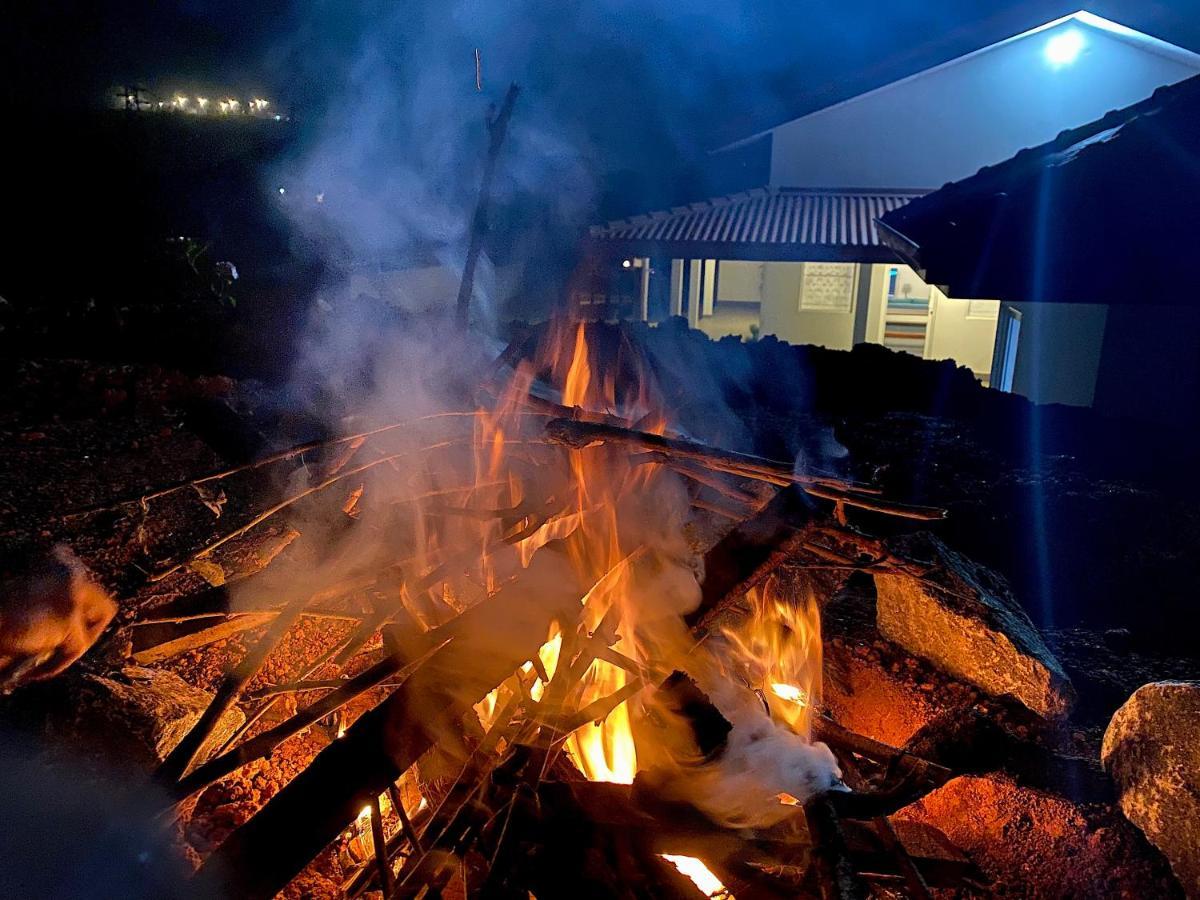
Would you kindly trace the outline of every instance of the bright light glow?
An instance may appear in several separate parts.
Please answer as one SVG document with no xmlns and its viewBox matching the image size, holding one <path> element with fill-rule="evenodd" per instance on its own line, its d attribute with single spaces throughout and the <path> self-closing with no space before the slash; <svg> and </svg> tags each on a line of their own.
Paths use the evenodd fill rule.
<svg viewBox="0 0 1200 900">
<path fill-rule="evenodd" d="M 670 862 L 684 875 L 694 882 L 697 888 L 710 897 L 718 896 L 729 897 L 727 890 L 723 884 L 707 867 L 703 862 L 696 858 L 682 855 L 662 854 L 662 858 Z"/>
<path fill-rule="evenodd" d="M 209 102 L 209 98 L 198 96 L 197 99 L 197 103 L 200 109 L 202 110 L 206 109 Z"/>
<path fill-rule="evenodd" d="M 632 267 L 632 263 L 630 259 L 624 259 L 622 262 L 622 268 L 628 268 Z"/>
<path fill-rule="evenodd" d="M 1044 49 L 1045 60 L 1054 66 L 1063 66 L 1073 63 L 1081 53 L 1086 43 L 1084 36 L 1078 29 L 1072 28 L 1054 35 L 1047 42 Z"/>
<path fill-rule="evenodd" d="M 806 705 L 808 701 L 807 693 L 800 687 L 787 683 L 773 682 L 770 686 L 773 693 L 784 700 L 802 705 Z"/>
</svg>

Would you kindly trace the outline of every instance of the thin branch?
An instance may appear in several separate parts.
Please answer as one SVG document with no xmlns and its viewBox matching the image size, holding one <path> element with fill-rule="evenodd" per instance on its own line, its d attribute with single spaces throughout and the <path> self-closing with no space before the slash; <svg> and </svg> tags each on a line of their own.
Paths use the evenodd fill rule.
<svg viewBox="0 0 1200 900">
<path fill-rule="evenodd" d="M 795 473 L 792 464 L 716 448 L 695 442 L 632 430 L 612 425 L 557 419 L 547 423 L 546 432 L 551 441 L 578 449 L 601 443 L 613 443 L 701 464 L 711 469 L 781 486 L 796 485 L 811 495 L 843 504 L 898 517 L 920 520 L 935 520 L 945 518 L 945 509 L 893 502 L 879 498 L 875 489 L 826 476 Z"/>
<path fill-rule="evenodd" d="M 422 847 L 420 839 L 413 824 L 406 811 L 399 791 L 393 782 L 388 788 L 390 798 L 400 824 L 400 830 L 404 837 L 409 843 L 414 851 L 418 853 L 422 852 Z"/>
<path fill-rule="evenodd" d="M 458 438 L 423 447 L 385 456 L 335 474 L 275 504 L 235 530 L 215 540 L 183 560 L 158 571 L 150 576 L 149 581 L 158 582 L 199 559 L 209 556 L 217 548 L 246 533 L 284 509 L 338 482 L 371 469 L 382 464 L 406 457 L 468 443 L 469 439 Z M 512 441 L 509 446 L 520 445 L 531 442 Z"/>
<path fill-rule="evenodd" d="M 362 694 L 380 685 L 387 679 L 397 674 L 401 684 L 439 650 L 451 641 L 449 636 L 438 641 L 435 631 L 422 636 L 435 642 L 417 659 L 407 663 L 400 657 L 392 656 L 376 664 L 357 676 L 344 682 L 341 687 L 316 701 L 281 724 L 247 741 L 236 748 L 202 765 L 180 782 L 175 792 L 177 797 L 186 797 L 253 761 L 267 756 L 284 741 L 344 706 Z"/>
<path fill-rule="evenodd" d="M 64 513 L 62 518 L 67 519 L 108 511 L 127 505 L 144 504 L 187 488 L 201 485 L 292 458 L 314 450 L 332 447 L 404 428 L 410 428 L 419 423 L 445 418 L 475 417 L 486 414 L 484 410 L 470 411 L 452 411 L 433 414 L 382 426 L 367 431 L 335 438 L 309 441 L 241 465 L 219 470 L 197 477 L 154 489 L 149 492 L 108 501 L 103 503 Z"/>
<path fill-rule="evenodd" d="M 240 662 L 225 678 L 202 716 L 160 765 L 155 778 L 167 785 L 173 785 L 182 777 L 192 763 L 202 746 L 212 734 L 218 722 L 235 700 L 245 686 L 261 668 L 268 656 L 312 599 L 311 595 L 300 595 L 288 603 L 254 646 L 250 648 Z"/>
</svg>

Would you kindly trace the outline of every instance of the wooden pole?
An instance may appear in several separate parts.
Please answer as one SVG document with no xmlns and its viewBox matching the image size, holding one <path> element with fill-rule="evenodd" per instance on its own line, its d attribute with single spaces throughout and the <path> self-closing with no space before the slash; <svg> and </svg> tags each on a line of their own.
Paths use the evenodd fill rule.
<svg viewBox="0 0 1200 900">
<path fill-rule="evenodd" d="M 372 799 L 370 805 L 370 813 L 373 847 L 375 855 L 383 900 L 390 898 L 392 887 L 392 871 L 388 861 L 386 840 L 383 828 L 379 796 L 375 795 Z"/>
<path fill-rule="evenodd" d="M 470 302 L 473 292 L 475 270 L 482 247 L 483 238 L 487 230 L 487 215 L 497 158 L 506 136 L 507 128 L 520 87 L 513 82 L 509 87 L 499 111 L 488 124 L 489 144 L 477 203 L 471 224 L 469 244 L 456 304 L 456 323 L 460 330 L 465 331 L 469 323 Z"/>
</svg>

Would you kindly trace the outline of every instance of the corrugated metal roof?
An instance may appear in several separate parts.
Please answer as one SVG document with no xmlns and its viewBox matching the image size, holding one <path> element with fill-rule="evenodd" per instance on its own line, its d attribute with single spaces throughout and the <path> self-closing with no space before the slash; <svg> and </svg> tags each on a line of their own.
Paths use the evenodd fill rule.
<svg viewBox="0 0 1200 900">
<path fill-rule="evenodd" d="M 630 252 L 661 253 L 675 256 L 815 260 L 832 258 L 869 261 L 882 254 L 892 257 L 879 238 L 873 221 L 924 193 L 920 191 L 792 189 L 782 188 L 754 190 L 592 227 L 591 240 L 601 246 L 615 246 Z"/>
</svg>

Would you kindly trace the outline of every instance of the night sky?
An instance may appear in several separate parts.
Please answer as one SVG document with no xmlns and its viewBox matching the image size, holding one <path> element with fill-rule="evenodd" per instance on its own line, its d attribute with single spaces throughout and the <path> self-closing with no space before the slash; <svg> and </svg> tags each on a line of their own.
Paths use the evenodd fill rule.
<svg viewBox="0 0 1200 900">
<path fill-rule="evenodd" d="M 1075 10 L 1079 0 L 970 0 L 770 0 L 693 3 L 665 0 L 457 0 L 325 2 L 174 0 L 85 3 L 49 0 L 9 13 L 0 51 L 5 69 L 0 103 L 34 118 L 111 101 L 115 86 L 134 82 L 170 95 L 173 91 L 265 95 L 293 116 L 290 152 L 262 172 L 263 188 L 327 198 L 317 222 L 311 209 L 292 211 L 301 230 L 373 253 L 433 244 L 458 253 L 483 141 L 481 124 L 488 102 L 498 102 L 512 79 L 524 86 L 496 191 L 502 202 L 511 198 L 535 245 L 552 233 L 569 247 L 585 224 L 711 195 L 718 186 L 706 171 L 709 150 L 782 121 L 925 69 Z M 1101 0 L 1089 10 L 1190 49 L 1200 50 L 1200 22 L 1195 0 Z M 484 91 L 476 94 L 473 51 L 482 50 Z"/>
<path fill-rule="evenodd" d="M 39 94 L 48 89 L 64 101 L 74 92 L 132 80 L 169 90 L 176 85 L 228 85 L 248 92 L 261 90 L 301 108 L 320 109 L 333 102 L 368 46 L 420 67 L 448 65 L 456 49 L 464 85 L 473 81 L 470 49 L 481 46 L 492 88 L 514 79 L 554 98 L 564 127 L 598 132 L 623 122 L 630 127 L 651 110 L 677 130 L 681 146 L 712 146 L 942 62 L 1079 8 L 1079 1 L 895 0 L 675 2 L 671 0 L 425 0 L 421 2 L 292 2 L 269 0 L 249 5 L 235 0 L 125 0 L 119 3 L 50 2 L 6 13 L 7 38 L 26 48 L 5 66 L 24 69 L 9 86 Z M 1193 0 L 1100 0 L 1086 9 L 1190 49 L 1200 49 L 1200 19 Z"/>
</svg>

